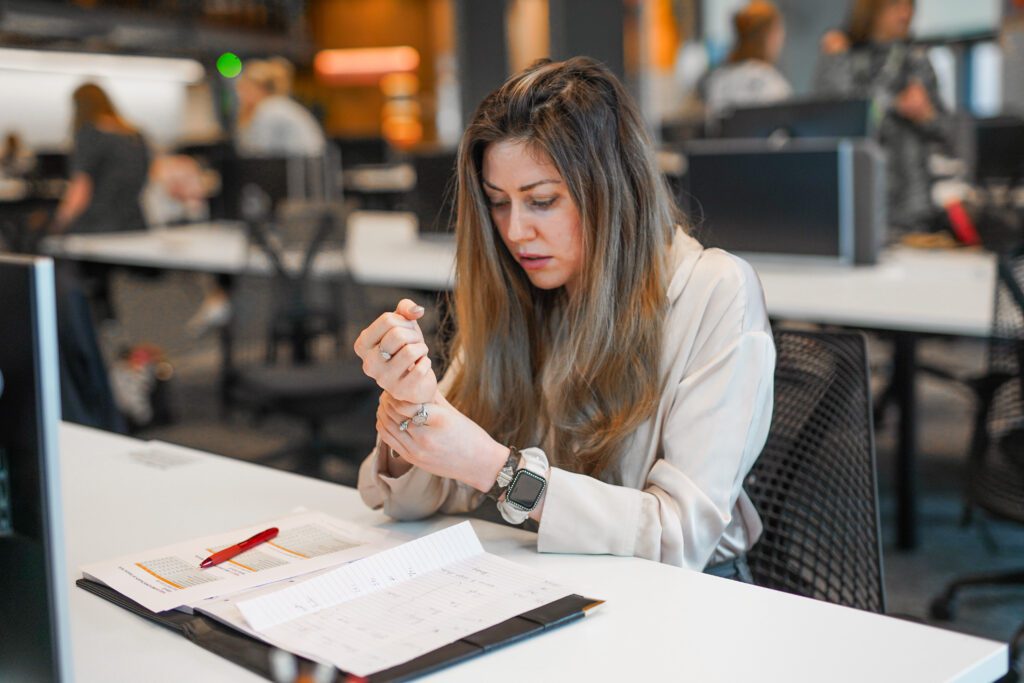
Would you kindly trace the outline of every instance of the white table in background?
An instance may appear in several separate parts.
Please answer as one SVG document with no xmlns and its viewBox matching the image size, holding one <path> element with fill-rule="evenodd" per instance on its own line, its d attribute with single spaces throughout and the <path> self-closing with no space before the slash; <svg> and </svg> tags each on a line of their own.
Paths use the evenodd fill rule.
<svg viewBox="0 0 1024 683">
<path fill-rule="evenodd" d="M 473 525 L 488 551 L 529 566 L 587 596 L 608 601 L 586 619 L 449 668 L 428 679 L 449 682 L 569 680 L 780 681 L 942 681 L 950 683 L 987 683 L 1007 672 L 1007 647 L 1002 644 L 743 584 L 635 558 L 537 554 L 532 534 L 509 527 L 473 520 Z M 77 680 L 83 683 L 142 680 L 148 683 L 191 681 L 254 681 L 262 679 L 164 629 L 74 586 L 81 565 L 273 518 L 302 506 L 368 525 L 384 525 L 416 536 L 455 523 L 459 518 L 439 516 L 425 522 L 397 524 L 364 507 L 353 489 L 230 459 L 174 447 L 162 447 L 65 423 L 60 432 L 73 655 Z M 191 461 L 164 469 L 140 463 L 131 453 L 150 448 L 171 448 Z"/>
</svg>

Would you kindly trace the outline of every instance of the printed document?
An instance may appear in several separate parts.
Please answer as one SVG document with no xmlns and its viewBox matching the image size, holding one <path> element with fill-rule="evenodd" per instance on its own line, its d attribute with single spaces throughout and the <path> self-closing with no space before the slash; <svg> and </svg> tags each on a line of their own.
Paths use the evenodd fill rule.
<svg viewBox="0 0 1024 683">
<path fill-rule="evenodd" d="M 237 613 L 219 605 L 219 618 L 229 622 L 240 614 L 248 624 L 241 628 L 280 648 L 314 659 L 331 663 L 347 673 L 362 676 L 384 670 L 573 593 L 521 566 L 484 551 L 469 522 L 465 522 L 276 590 L 259 591 L 259 595 L 234 596 L 229 599 Z"/>
<path fill-rule="evenodd" d="M 364 527 L 317 512 L 304 512 L 259 524 L 82 567 L 83 577 L 105 584 L 150 610 L 157 612 L 187 607 L 208 598 L 225 595 L 264 584 L 291 578 L 365 557 L 397 543 L 395 536 L 385 531 Z M 199 569 L 200 562 L 217 551 L 235 544 L 263 530 L 277 526 L 280 531 L 277 537 L 212 567 Z"/>
</svg>

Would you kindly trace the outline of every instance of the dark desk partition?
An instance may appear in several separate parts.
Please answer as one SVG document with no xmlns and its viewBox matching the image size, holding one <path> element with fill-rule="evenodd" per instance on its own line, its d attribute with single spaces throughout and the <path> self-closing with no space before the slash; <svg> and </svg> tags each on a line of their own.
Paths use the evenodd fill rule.
<svg viewBox="0 0 1024 683">
<path fill-rule="evenodd" d="M 795 141 L 781 147 L 764 141 L 717 140 L 692 142 L 683 148 L 688 167 L 682 183 L 682 203 L 695 227 L 697 236 L 708 246 L 717 246 L 735 252 L 809 258 L 845 263 L 873 263 L 884 231 L 884 176 L 880 154 L 872 142 L 835 139 Z"/>
<path fill-rule="evenodd" d="M 718 138 L 766 138 L 780 133 L 789 138 L 856 138 L 871 137 L 873 130 L 871 103 L 867 100 L 827 99 L 806 99 L 789 101 L 777 104 L 738 108 L 719 120 Z"/>
<path fill-rule="evenodd" d="M 435 149 L 415 151 L 410 160 L 416 172 L 416 186 L 409 198 L 410 209 L 416 213 L 419 223 L 419 231 L 421 235 L 437 234 L 451 234 L 454 230 L 456 191 L 456 149 Z"/>
</svg>

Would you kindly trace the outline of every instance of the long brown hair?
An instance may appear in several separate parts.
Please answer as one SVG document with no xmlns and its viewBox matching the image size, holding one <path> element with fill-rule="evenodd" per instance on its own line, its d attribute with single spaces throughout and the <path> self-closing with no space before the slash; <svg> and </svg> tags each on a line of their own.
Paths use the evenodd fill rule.
<svg viewBox="0 0 1024 683">
<path fill-rule="evenodd" d="M 77 133 L 86 123 L 95 126 L 100 122 L 115 128 L 119 133 L 128 134 L 133 134 L 138 131 L 120 116 L 106 92 L 98 85 L 94 83 L 85 83 L 75 90 L 72 97 L 74 106 L 73 133 Z"/>
<path fill-rule="evenodd" d="M 753 0 L 733 16 L 734 29 L 736 37 L 736 43 L 728 58 L 728 63 L 735 63 L 753 59 L 763 61 L 769 61 L 767 40 L 772 27 L 782 19 L 781 14 L 775 5 L 765 0 Z"/>
<path fill-rule="evenodd" d="M 621 449 L 628 436 L 656 410 L 661 391 L 660 364 L 671 237 L 681 218 L 656 167 L 651 144 L 635 105 L 615 76 L 603 64 L 579 56 L 562 62 L 540 61 L 510 79 L 482 101 L 463 136 L 458 153 L 457 251 L 454 305 L 457 332 L 453 345 L 460 360 L 448 398 L 496 439 L 522 447 L 550 442 L 552 464 L 596 476 Z M 482 165 L 486 147 L 500 141 L 520 141 L 547 155 L 561 175 L 581 216 L 584 266 L 572 296 L 563 289 L 546 291 L 533 287 L 500 238 L 492 222 L 482 187 Z"/>
<path fill-rule="evenodd" d="M 872 40 L 872 36 L 878 16 L 886 6 L 893 2 L 893 0 L 853 0 L 847 25 L 847 35 L 854 46 L 869 44 Z M 910 0 L 913 7 L 915 0 Z"/>
</svg>

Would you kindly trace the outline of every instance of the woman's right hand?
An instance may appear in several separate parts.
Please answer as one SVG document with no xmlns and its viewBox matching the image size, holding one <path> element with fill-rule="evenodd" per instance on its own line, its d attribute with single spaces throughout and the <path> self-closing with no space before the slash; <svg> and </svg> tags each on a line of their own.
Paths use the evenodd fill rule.
<svg viewBox="0 0 1024 683">
<path fill-rule="evenodd" d="M 837 30 L 830 30 L 824 34 L 820 42 L 820 48 L 823 54 L 830 55 L 841 54 L 847 52 L 850 48 L 850 41 L 848 37 L 844 32 Z"/>
<path fill-rule="evenodd" d="M 427 346 L 417 322 L 425 312 L 423 307 L 408 299 L 402 299 L 394 312 L 384 313 L 360 333 L 354 345 L 355 352 L 363 361 L 363 372 L 376 381 L 379 387 L 396 398 L 412 403 L 427 403 L 434 400 L 437 390 L 437 381 L 431 367 Z"/>
</svg>

